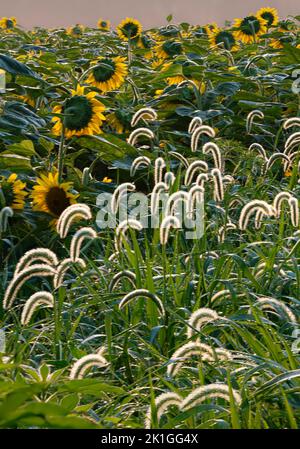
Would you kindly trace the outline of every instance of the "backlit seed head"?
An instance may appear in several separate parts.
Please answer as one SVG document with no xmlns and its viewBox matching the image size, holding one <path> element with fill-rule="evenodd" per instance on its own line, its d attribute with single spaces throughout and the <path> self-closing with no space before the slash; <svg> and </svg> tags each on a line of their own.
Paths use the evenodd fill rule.
<svg viewBox="0 0 300 449">
<path fill-rule="evenodd" d="M 7 228 L 8 222 L 8 218 L 11 217 L 9 218 L 13 217 L 14 214 L 13 209 L 7 206 L 3 208 L 2 209 L 0 212 L 0 232 L 5 232 Z"/>
<path fill-rule="evenodd" d="M 135 175 L 137 169 L 142 166 L 149 166 L 151 165 L 151 161 L 148 157 L 144 156 L 140 156 L 133 160 L 130 171 L 130 175 L 133 176 Z"/>
<path fill-rule="evenodd" d="M 192 162 L 187 169 L 185 175 L 184 184 L 188 186 L 189 185 L 192 183 L 193 178 L 196 173 L 200 171 L 201 172 L 207 173 L 208 171 L 208 164 L 204 161 L 199 160 Z"/>
<path fill-rule="evenodd" d="M 26 302 L 23 308 L 21 318 L 21 325 L 25 325 L 29 323 L 33 314 L 38 307 L 42 305 L 52 308 L 54 307 L 54 300 L 53 295 L 48 292 L 42 291 L 40 291 L 30 296 L 30 297 Z"/>
<path fill-rule="evenodd" d="M 81 220 L 83 219 L 88 220 L 92 218 L 91 210 L 86 204 L 80 203 L 71 205 L 63 211 L 58 220 L 56 228 L 61 238 L 65 238 L 67 235 L 72 224 L 77 220 Z"/>
<path fill-rule="evenodd" d="M 195 152 L 197 150 L 198 144 L 199 139 L 202 134 L 206 135 L 213 138 L 214 136 L 215 138 L 215 133 L 214 129 L 207 125 L 202 125 L 200 126 L 195 128 L 192 134 L 191 139 L 191 148 L 192 152 Z"/>
<path fill-rule="evenodd" d="M 157 119 L 157 114 L 155 110 L 154 109 L 145 107 L 137 111 L 133 116 L 131 122 L 131 126 L 133 127 L 137 125 L 140 120 L 148 121 L 152 121 Z"/>
<path fill-rule="evenodd" d="M 257 117 L 261 119 L 265 118 L 264 117 L 264 113 L 262 111 L 258 110 L 252 110 L 248 115 L 246 121 L 246 130 L 248 134 L 250 134 L 252 129 L 254 119 Z"/>
<path fill-rule="evenodd" d="M 180 227 L 180 223 L 177 217 L 172 216 L 168 214 L 162 221 L 160 228 L 160 241 L 161 245 L 166 245 L 168 241 L 169 235 L 171 228 L 179 229 Z"/>
<path fill-rule="evenodd" d="M 70 375 L 70 379 L 82 379 L 88 370 L 89 370 L 94 367 L 103 368 L 107 367 L 109 363 L 108 362 L 101 354 L 102 353 L 98 351 L 98 353 L 94 354 L 89 354 L 85 356 L 84 356 L 75 362 L 71 370 Z"/>
<path fill-rule="evenodd" d="M 40 264 L 43 263 L 50 266 L 54 268 L 58 265 L 58 258 L 54 252 L 46 248 L 36 248 L 26 252 L 21 258 L 17 264 L 15 269 L 14 276 L 17 276 L 20 272 L 29 267 L 37 262 Z"/>
<path fill-rule="evenodd" d="M 140 136 L 148 137 L 150 140 L 154 140 L 155 137 L 153 131 L 147 128 L 138 128 L 131 133 L 128 139 L 128 144 L 132 145 L 133 146 L 135 145 L 137 141 Z"/>
</svg>

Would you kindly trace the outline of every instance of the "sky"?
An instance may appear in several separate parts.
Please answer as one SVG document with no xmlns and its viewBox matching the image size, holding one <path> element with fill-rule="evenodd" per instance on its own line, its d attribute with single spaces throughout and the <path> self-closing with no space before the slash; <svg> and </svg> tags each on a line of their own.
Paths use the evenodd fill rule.
<svg viewBox="0 0 300 449">
<path fill-rule="evenodd" d="M 143 25 L 144 29 L 164 25 L 169 14 L 173 14 L 174 22 L 188 22 L 192 24 L 204 24 L 211 21 L 215 21 L 221 26 L 225 20 L 231 20 L 236 17 L 242 17 L 257 10 L 263 6 L 272 6 L 278 9 L 282 18 L 290 14 L 296 15 L 300 14 L 300 0 L 271 0 L 270 2 L 263 0 L 175 0 L 0 0 L 0 16 L 16 16 L 20 24 L 26 28 L 31 28 L 35 26 L 55 27 L 68 26 L 80 23 L 89 26 L 96 26 L 98 17 L 111 20 L 114 27 L 125 17 L 134 17 L 140 20 Z"/>
</svg>

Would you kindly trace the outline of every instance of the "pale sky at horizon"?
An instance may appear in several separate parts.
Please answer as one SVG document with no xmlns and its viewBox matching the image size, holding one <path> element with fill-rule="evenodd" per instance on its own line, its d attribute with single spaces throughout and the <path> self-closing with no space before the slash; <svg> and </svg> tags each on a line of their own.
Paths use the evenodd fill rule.
<svg viewBox="0 0 300 449">
<path fill-rule="evenodd" d="M 263 6 L 272 6 L 278 9 L 281 17 L 285 17 L 290 14 L 295 15 L 300 14 L 300 0 L 274 0 L 270 1 L 260 0 L 247 1 L 235 0 L 188 0 L 109 0 L 63 0 L 1 0 L 0 16 L 16 16 L 19 23 L 26 28 L 37 26 L 53 27 L 68 26 L 79 23 L 89 26 L 95 26 L 99 17 L 111 20 L 113 26 L 117 25 L 122 19 L 128 16 L 137 18 L 141 21 L 145 29 L 165 24 L 167 15 L 173 14 L 174 22 L 186 21 L 192 24 L 204 24 L 213 20 L 222 26 L 225 20 L 231 20 L 237 17 L 242 17 L 257 10 Z"/>
</svg>

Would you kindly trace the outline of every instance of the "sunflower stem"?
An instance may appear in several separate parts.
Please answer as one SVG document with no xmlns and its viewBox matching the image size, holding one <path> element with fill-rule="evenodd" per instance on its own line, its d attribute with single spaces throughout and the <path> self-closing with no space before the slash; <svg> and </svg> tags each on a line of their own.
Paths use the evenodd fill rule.
<svg viewBox="0 0 300 449">
<path fill-rule="evenodd" d="M 131 40 L 129 36 L 128 41 L 128 65 L 130 66 L 132 62 L 132 51 Z"/>
<path fill-rule="evenodd" d="M 58 182 L 61 183 L 62 179 L 63 167 L 64 157 L 64 153 L 65 135 L 65 127 L 63 123 L 62 124 L 62 129 L 59 147 L 58 156 Z"/>
</svg>

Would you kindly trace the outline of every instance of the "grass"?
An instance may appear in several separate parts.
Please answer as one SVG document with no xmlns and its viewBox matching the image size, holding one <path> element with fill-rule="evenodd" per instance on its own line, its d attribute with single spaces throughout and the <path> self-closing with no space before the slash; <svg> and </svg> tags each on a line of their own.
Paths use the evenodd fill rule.
<svg viewBox="0 0 300 449">
<path fill-rule="evenodd" d="M 72 238 L 80 227 L 91 226 L 97 233 L 97 238 L 83 241 L 80 254 L 86 268 L 73 263 L 59 287 L 54 288 L 52 278 L 34 277 L 23 285 L 12 308 L 0 310 L 0 326 L 5 334 L 5 350 L 0 356 L 0 428 L 143 428 L 147 416 L 153 428 L 250 429 L 297 428 L 300 422 L 299 317 L 300 309 L 299 224 L 292 223 L 289 203 L 284 201 L 279 217 L 264 215 L 260 227 L 255 226 L 255 214 L 244 231 L 239 228 L 239 220 L 244 206 L 252 200 L 266 201 L 270 205 L 282 190 L 298 199 L 300 194 L 298 159 L 299 146 L 296 140 L 290 177 L 279 159 L 268 169 L 258 151 L 249 147 L 253 142 L 263 145 L 268 160 L 276 152 L 283 154 L 288 137 L 299 131 L 299 124 L 286 130 L 284 124 L 288 118 L 299 115 L 299 94 L 292 91 L 292 74 L 299 61 L 299 27 L 297 18 L 291 18 L 287 32 L 292 40 L 277 50 L 268 45 L 279 35 L 278 26 L 253 44 L 241 45 L 237 53 L 209 47 L 207 36 L 186 24 L 175 26 L 184 53 L 170 58 L 171 67 L 155 67 L 155 53 L 148 61 L 145 50 L 132 41 L 128 78 L 116 92 L 104 93 L 94 89 L 106 108 L 105 114 L 121 112 L 123 129 L 120 133 L 109 122 L 103 125 L 104 134 L 71 138 L 67 141 L 51 132 L 52 105 L 64 102 L 96 56 L 107 47 L 115 54 L 127 56 L 128 46 L 112 31 L 106 33 L 87 28 L 80 38 L 68 35 L 65 30 L 48 30 L 1 32 L 0 49 L 0 67 L 5 64 L 7 80 L 6 108 L 0 120 L 0 142 L 1 208 L 10 204 L 3 180 L 14 170 L 25 183 L 29 194 L 39 174 L 61 164 L 63 178 L 79 195 L 78 202 L 87 204 L 92 212 L 92 220 L 76 220 L 63 240 L 49 223 L 51 216 L 32 209 L 30 202 L 8 219 L 8 227 L 1 231 L 0 252 L 1 258 L 0 291 L 3 298 L 20 257 L 31 248 L 45 247 L 56 254 L 60 262 L 69 257 Z M 209 182 L 205 182 L 204 235 L 194 240 L 185 238 L 185 229 L 171 229 L 166 246 L 160 243 L 160 229 L 128 230 L 120 243 L 119 253 L 115 253 L 116 229 L 99 229 L 94 218 L 101 209 L 96 201 L 98 193 L 113 192 L 122 182 L 133 182 L 138 191 L 151 195 L 155 184 L 155 159 L 164 158 L 166 170 L 175 173 L 171 192 L 190 191 L 184 182 L 187 164 L 200 160 L 208 164 Z M 136 146 L 128 145 L 132 115 L 143 106 L 152 107 L 159 115 L 152 121 L 142 121 L 137 125 L 153 130 L 154 139 L 140 138 Z M 218 145 L 224 165 L 223 180 L 224 198 L 217 202 L 211 177 L 215 164 L 211 154 L 203 154 L 202 147 L 209 140 Z M 55 307 L 38 307 L 28 325 L 21 325 L 21 313 L 27 299 L 38 291 L 52 292 Z M 216 132 L 216 138 L 200 137 L 196 153 L 191 151 L 188 127 L 193 117 L 199 117 Z M 100 364 L 89 368 L 81 378 L 70 379 L 71 369 L 78 360 L 93 353 Z M 218 319 L 191 326 L 189 319 L 193 313 L 202 308 L 214 310 Z M 168 79 L 176 74 L 206 84 L 203 93 L 192 84 L 171 84 Z M 140 154 L 149 157 L 152 164 L 137 170 L 130 178 L 131 164 Z M 151 39 L 169 40 L 170 26 L 147 31 Z M 183 360 L 174 360 L 174 352 L 187 345 L 192 352 Z M 262 110 L 264 117 L 256 117 L 249 129 L 248 113 L 256 109 Z M 34 96 L 34 106 L 28 106 L 18 95 Z M 220 230 L 230 222 L 235 225 L 220 238 Z M 99 348 L 108 365 L 101 366 Z M 112 183 L 101 182 L 105 176 L 112 177 Z M 22 127 L 17 110 L 22 106 Z M 146 295 L 131 292 L 146 289 Z M 200 400 L 192 402 L 196 392 Z M 164 398 L 172 401 L 164 407 Z M 180 406 L 187 397 L 187 407 Z M 28 54 L 27 45 L 35 54 Z"/>
</svg>

